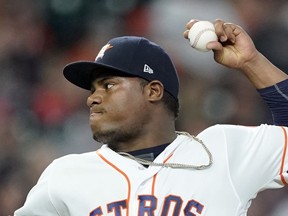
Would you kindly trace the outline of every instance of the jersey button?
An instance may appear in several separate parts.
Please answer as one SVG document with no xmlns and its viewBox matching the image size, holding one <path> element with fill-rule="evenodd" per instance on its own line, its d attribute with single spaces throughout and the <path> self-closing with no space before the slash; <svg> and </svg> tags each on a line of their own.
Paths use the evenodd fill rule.
<svg viewBox="0 0 288 216">
<path fill-rule="evenodd" d="M 144 170 L 145 168 L 141 166 L 139 166 L 138 169 L 140 170 Z"/>
</svg>

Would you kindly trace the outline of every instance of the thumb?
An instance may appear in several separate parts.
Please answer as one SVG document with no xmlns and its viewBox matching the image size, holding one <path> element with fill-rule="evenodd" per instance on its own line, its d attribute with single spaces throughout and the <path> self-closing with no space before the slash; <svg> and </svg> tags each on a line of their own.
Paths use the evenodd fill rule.
<svg viewBox="0 0 288 216">
<path fill-rule="evenodd" d="M 210 50 L 214 50 L 221 51 L 223 48 L 222 44 L 220 42 L 216 41 L 212 41 L 208 43 L 206 47 L 206 48 Z"/>
</svg>

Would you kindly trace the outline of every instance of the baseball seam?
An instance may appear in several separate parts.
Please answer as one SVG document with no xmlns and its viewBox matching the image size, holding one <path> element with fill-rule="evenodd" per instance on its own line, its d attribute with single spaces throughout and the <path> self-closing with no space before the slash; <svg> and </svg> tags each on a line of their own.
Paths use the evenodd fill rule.
<svg viewBox="0 0 288 216">
<path fill-rule="evenodd" d="M 194 41 L 192 45 L 193 48 L 196 48 L 196 46 L 199 40 L 203 33 L 208 32 L 206 31 L 210 31 L 215 32 L 214 29 L 208 28 L 201 30 L 196 36 Z"/>
</svg>

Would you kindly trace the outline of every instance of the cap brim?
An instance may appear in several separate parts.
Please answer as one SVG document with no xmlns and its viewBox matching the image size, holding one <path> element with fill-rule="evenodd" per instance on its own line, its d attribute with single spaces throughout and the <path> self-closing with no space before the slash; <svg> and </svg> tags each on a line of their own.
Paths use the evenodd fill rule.
<svg viewBox="0 0 288 216">
<path fill-rule="evenodd" d="M 64 77 L 69 81 L 75 85 L 79 87 L 88 90 L 92 89 L 91 88 L 91 86 L 92 78 L 96 79 L 98 73 L 100 75 L 106 72 L 102 69 L 107 69 L 107 72 L 110 71 L 116 72 L 120 74 L 130 74 L 128 73 L 120 70 L 111 66 L 103 64 L 90 61 L 80 61 L 78 62 L 74 62 L 69 64 L 64 67 L 63 72 Z"/>
</svg>

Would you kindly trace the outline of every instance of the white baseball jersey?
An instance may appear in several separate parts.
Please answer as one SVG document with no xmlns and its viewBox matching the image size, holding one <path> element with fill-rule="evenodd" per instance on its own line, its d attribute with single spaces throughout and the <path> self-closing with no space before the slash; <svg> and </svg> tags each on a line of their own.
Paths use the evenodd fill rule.
<svg viewBox="0 0 288 216">
<path fill-rule="evenodd" d="M 216 125 L 205 130 L 198 136 L 210 150 L 213 156 L 213 163 L 211 167 L 201 170 L 151 166 L 145 168 L 134 160 L 120 155 L 104 145 L 95 152 L 70 155 L 54 160 L 43 173 L 35 187 L 31 190 L 23 207 L 15 212 L 15 216 L 107 216 L 213 216 L 217 215 L 226 216 L 242 216 L 246 215 L 251 199 L 255 198 L 258 192 L 270 188 L 280 188 L 288 183 L 288 165 L 287 138 L 288 128 L 284 127 L 262 125 L 258 127 L 252 127 L 225 125 Z M 178 163 L 198 165 L 207 164 L 209 159 L 207 153 L 201 145 L 191 137 L 184 135 L 180 135 L 156 158 L 154 162 L 167 163 Z"/>
</svg>

